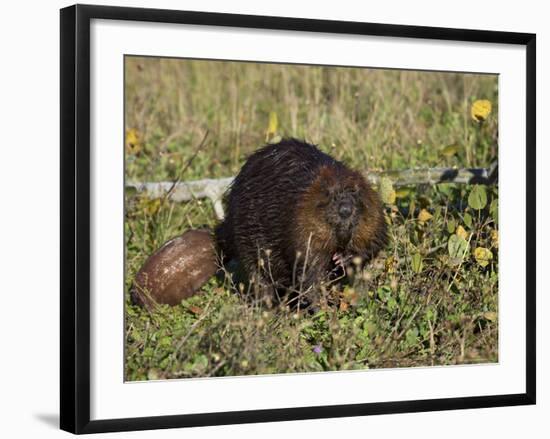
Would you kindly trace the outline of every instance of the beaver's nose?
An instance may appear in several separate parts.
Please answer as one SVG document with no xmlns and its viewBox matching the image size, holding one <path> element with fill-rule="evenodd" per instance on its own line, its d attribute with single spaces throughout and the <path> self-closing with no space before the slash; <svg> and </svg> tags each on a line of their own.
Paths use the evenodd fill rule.
<svg viewBox="0 0 550 439">
<path fill-rule="evenodd" d="M 345 201 L 340 203 L 338 212 L 340 217 L 343 219 L 346 219 L 350 217 L 352 213 L 352 206 L 351 202 L 347 201 Z"/>
</svg>

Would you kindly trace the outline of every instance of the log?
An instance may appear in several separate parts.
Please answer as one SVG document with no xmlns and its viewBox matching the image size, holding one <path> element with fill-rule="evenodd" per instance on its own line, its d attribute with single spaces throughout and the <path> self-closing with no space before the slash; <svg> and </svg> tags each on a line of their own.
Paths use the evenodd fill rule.
<svg viewBox="0 0 550 439">
<path fill-rule="evenodd" d="M 390 179 L 395 187 L 424 184 L 439 184 L 444 183 L 467 184 L 496 184 L 498 177 L 498 168 L 496 161 L 488 168 L 465 168 L 461 169 L 447 168 L 432 168 L 397 170 L 378 172 L 372 171 L 364 174 L 373 185 L 378 185 L 381 179 L 385 177 Z M 150 198 L 161 198 L 168 195 L 171 200 L 178 202 L 183 202 L 198 199 L 208 198 L 212 201 L 217 218 L 222 220 L 224 215 L 222 201 L 223 195 L 232 181 L 233 177 L 216 179 L 206 179 L 184 182 L 126 182 L 126 191 L 144 193 Z"/>
<path fill-rule="evenodd" d="M 215 213 L 218 219 L 222 219 L 224 215 L 222 202 L 223 194 L 233 179 L 233 177 L 228 178 L 214 179 L 207 179 L 185 182 L 178 182 L 174 184 L 173 182 L 130 182 L 126 183 L 126 190 L 132 192 L 145 193 L 150 199 L 162 198 L 169 193 L 169 199 L 178 202 L 183 202 L 198 199 L 208 198 L 213 202 Z"/>
<path fill-rule="evenodd" d="M 366 176 L 373 184 L 377 184 L 383 176 L 390 179 L 395 187 L 412 185 L 427 184 L 456 183 L 454 184 L 492 184 L 496 183 L 498 170 L 496 163 L 493 163 L 489 169 L 481 168 L 468 168 L 464 169 L 444 168 L 413 169 L 401 170 L 393 170 L 380 173 L 370 173 Z"/>
</svg>

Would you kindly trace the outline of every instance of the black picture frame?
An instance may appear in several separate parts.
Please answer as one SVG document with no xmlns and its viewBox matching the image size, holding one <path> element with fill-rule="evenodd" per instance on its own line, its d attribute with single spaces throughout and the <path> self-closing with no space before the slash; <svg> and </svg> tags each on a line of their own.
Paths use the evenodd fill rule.
<svg viewBox="0 0 550 439">
<path fill-rule="evenodd" d="M 60 31 L 61 131 L 61 244 L 61 275 L 60 423 L 61 429 L 78 434 L 104 432 L 294 420 L 351 416 L 536 404 L 535 304 L 536 230 L 535 144 L 536 136 L 536 38 L 535 34 L 351 22 L 152 9 L 79 5 L 61 9 Z M 90 23 L 91 19 L 124 20 L 163 23 L 172 23 L 329 33 L 512 44 L 526 46 L 526 124 L 527 168 L 526 221 L 526 279 L 526 392 L 515 394 L 390 402 L 193 414 L 117 419 L 90 420 L 90 141 Z"/>
</svg>

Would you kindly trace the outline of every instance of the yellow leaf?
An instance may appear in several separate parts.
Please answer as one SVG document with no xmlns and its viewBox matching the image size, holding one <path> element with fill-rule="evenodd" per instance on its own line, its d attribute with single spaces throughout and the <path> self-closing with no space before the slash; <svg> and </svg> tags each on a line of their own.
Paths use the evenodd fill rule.
<svg viewBox="0 0 550 439">
<path fill-rule="evenodd" d="M 455 233 L 460 237 L 466 240 L 468 240 L 468 232 L 461 226 L 463 225 L 459 225 L 457 228 Z"/>
<path fill-rule="evenodd" d="M 141 149 L 141 136 L 137 130 L 133 128 L 126 130 L 126 149 L 128 153 L 138 153 Z"/>
<path fill-rule="evenodd" d="M 274 137 L 277 131 L 278 124 L 278 120 L 277 113 L 273 111 L 269 113 L 269 118 L 268 127 L 266 131 L 266 141 L 268 141 Z"/>
<path fill-rule="evenodd" d="M 157 198 L 158 199 L 155 199 L 149 200 L 145 202 L 145 211 L 150 215 L 155 215 L 159 210 L 161 206 L 161 200 Z"/>
<path fill-rule="evenodd" d="M 394 189 L 392 181 L 388 177 L 383 177 L 380 182 L 379 193 L 381 198 L 384 203 L 389 204 L 394 204 L 396 199 L 396 193 Z"/>
<path fill-rule="evenodd" d="M 397 262 L 393 256 L 391 256 L 387 258 L 385 262 L 385 268 L 388 273 L 392 273 L 395 272 L 395 269 L 397 265 Z"/>
<path fill-rule="evenodd" d="M 399 198 L 404 198 L 408 196 L 412 193 L 412 190 L 409 188 L 405 187 L 401 187 L 395 191 L 396 193 L 396 197 Z"/>
<path fill-rule="evenodd" d="M 483 312 L 483 317 L 488 320 L 493 322 L 497 320 L 497 313 L 492 311 L 488 311 L 484 313 Z"/>
<path fill-rule="evenodd" d="M 486 267 L 489 263 L 492 260 L 493 256 L 492 252 L 488 249 L 483 247 L 477 247 L 474 251 L 474 256 L 478 264 L 482 267 Z"/>
<path fill-rule="evenodd" d="M 486 120 L 490 113 L 492 109 L 492 103 L 488 100 L 476 100 L 472 105 L 470 110 L 471 116 L 475 121 L 480 122 Z"/>
<path fill-rule="evenodd" d="M 421 209 L 421 210 L 418 215 L 418 220 L 422 222 L 426 222 L 433 218 L 433 215 L 429 213 L 426 209 Z"/>
<path fill-rule="evenodd" d="M 454 145 L 448 145 L 441 150 L 442 155 L 446 157 L 451 157 L 458 153 L 459 147 L 460 146 Z"/>
</svg>

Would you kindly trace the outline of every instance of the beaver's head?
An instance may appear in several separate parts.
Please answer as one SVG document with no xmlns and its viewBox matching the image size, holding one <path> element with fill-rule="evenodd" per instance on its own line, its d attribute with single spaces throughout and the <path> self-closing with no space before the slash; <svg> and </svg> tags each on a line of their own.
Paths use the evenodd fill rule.
<svg viewBox="0 0 550 439">
<path fill-rule="evenodd" d="M 324 184 L 318 195 L 318 199 L 316 204 L 318 217 L 319 221 L 324 221 L 329 225 L 335 235 L 339 247 L 345 247 L 349 241 L 359 221 L 360 215 L 362 215 L 366 207 L 361 199 L 359 186 L 353 182 L 349 182 L 345 180 L 331 179 Z"/>
<path fill-rule="evenodd" d="M 320 172 L 317 181 L 318 186 L 316 206 L 319 220 L 327 223 L 333 232 L 339 248 L 345 248 L 352 238 L 362 218 L 368 214 L 367 209 L 379 206 L 368 206 L 368 199 L 365 195 L 370 188 L 362 176 L 358 173 L 344 168 L 324 167 Z"/>
<path fill-rule="evenodd" d="M 297 210 L 297 216 L 302 236 L 312 235 L 312 243 L 331 251 L 342 251 L 350 248 L 362 254 L 370 245 L 372 240 L 385 233 L 385 225 L 383 219 L 382 206 L 378 196 L 361 174 L 345 167 L 336 165 L 321 167 L 316 178 L 303 194 Z"/>
</svg>

